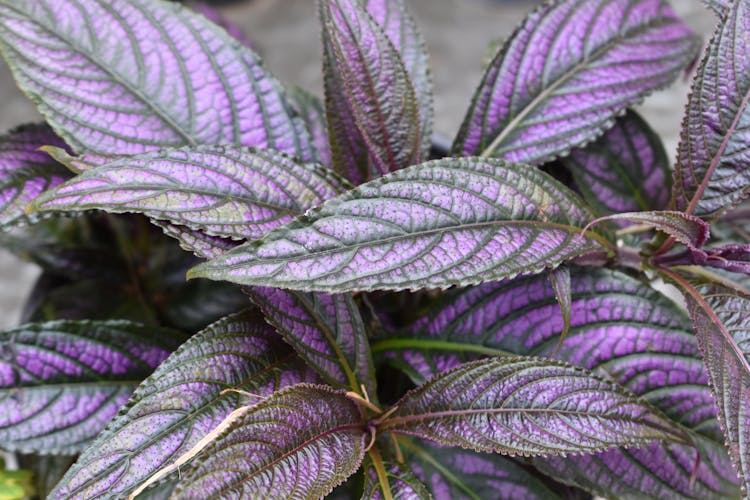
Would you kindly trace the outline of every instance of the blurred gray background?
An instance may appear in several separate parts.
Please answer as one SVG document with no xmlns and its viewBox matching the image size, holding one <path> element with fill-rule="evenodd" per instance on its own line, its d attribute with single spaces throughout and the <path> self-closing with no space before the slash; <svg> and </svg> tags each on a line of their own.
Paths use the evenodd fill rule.
<svg viewBox="0 0 750 500">
<path fill-rule="evenodd" d="M 431 59 L 435 89 L 435 132 L 452 139 L 460 124 L 464 111 L 481 76 L 483 60 L 487 57 L 489 43 L 505 39 L 527 11 L 539 2 L 535 0 L 406 0 L 426 40 Z M 268 67 L 283 81 L 299 85 L 322 96 L 319 29 L 313 0 L 248 0 L 220 9 L 228 19 L 242 26 L 264 58 Z M 37 274 L 36 268 L 0 250 L 0 329 L 16 324 L 24 300 Z M 689 85 L 689 81 L 679 81 L 670 88 L 647 99 L 641 107 L 642 112 L 653 127 L 663 135 L 670 157 L 674 157 L 679 126 Z M 40 119 L 33 106 L 17 89 L 6 66 L 0 62 L 0 132 L 18 125 Z M 703 7 L 701 0 L 673 0 L 672 4 L 676 11 L 706 39 L 715 24 L 715 17 Z"/>
</svg>

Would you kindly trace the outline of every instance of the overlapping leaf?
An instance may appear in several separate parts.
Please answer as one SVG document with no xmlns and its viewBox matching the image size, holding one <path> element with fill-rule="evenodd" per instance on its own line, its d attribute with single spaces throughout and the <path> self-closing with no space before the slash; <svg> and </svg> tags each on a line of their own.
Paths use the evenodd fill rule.
<svg viewBox="0 0 750 500">
<path fill-rule="evenodd" d="M 665 233 L 674 239 L 694 250 L 704 245 L 710 235 L 710 225 L 700 218 L 678 211 L 646 211 L 642 212 L 632 212 L 618 213 L 602 217 L 592 222 L 589 227 L 603 221 L 625 221 L 642 224 L 656 229 Z"/>
<path fill-rule="evenodd" d="M 64 148 L 64 144 L 47 125 L 28 125 L 14 130 L 0 138 L 0 230 L 26 219 L 24 209 L 27 203 L 44 191 L 61 183 L 73 175 L 67 169 L 53 160 L 45 153 L 37 149 L 47 144 Z"/>
<path fill-rule="evenodd" d="M 310 366 L 314 367 L 329 384 L 359 392 L 362 384 L 372 397 L 377 396 L 372 358 L 364 324 L 357 305 L 349 294 L 330 295 L 322 293 L 304 293 L 265 287 L 253 287 L 246 291 L 263 312 L 267 320 L 274 325 L 280 334 Z"/>
<path fill-rule="evenodd" d="M 267 147 L 311 159 L 309 139 L 300 120 L 294 118 L 279 84 L 262 66 L 257 56 L 203 17 L 177 5 L 157 0 L 3 0 L 0 4 L 0 47 L 23 91 L 36 102 L 40 111 L 57 132 L 78 152 L 89 151 L 103 155 L 139 153 L 158 148 L 205 144 L 226 144 Z"/>
<path fill-rule="evenodd" d="M 85 172 L 64 184 L 46 192 L 33 202 L 33 211 L 75 211 L 95 208 L 117 213 L 138 212 L 156 219 L 165 219 L 175 224 L 201 230 L 211 235 L 241 239 L 255 239 L 342 190 L 342 183 L 331 172 L 311 164 L 299 164 L 285 155 L 268 150 L 213 146 L 194 147 L 146 153 L 135 157 L 125 158 Z"/>
<path fill-rule="evenodd" d="M 182 499 L 193 498 L 197 499 L 212 498 L 231 494 L 239 498 L 257 497 L 278 499 L 293 498 L 322 498 L 359 468 L 364 455 L 366 433 L 358 407 L 341 392 L 322 386 L 300 384 L 275 393 L 240 417 L 182 474 L 182 478 L 175 491 L 175 498 Z"/>
<path fill-rule="evenodd" d="M 597 211 L 600 216 L 615 213 L 654 210 L 660 210 L 667 207 L 672 178 L 670 165 L 661 140 L 642 118 L 633 111 L 628 111 L 625 116 L 617 119 L 614 126 L 595 142 L 583 148 L 574 149 L 563 161 L 573 174 L 576 183 L 585 198 Z"/>
<path fill-rule="evenodd" d="M 329 137 L 324 103 L 315 96 L 299 88 L 292 88 L 289 93 L 290 106 L 300 115 L 304 122 L 311 137 L 312 144 L 315 150 L 317 160 L 325 166 L 332 167 L 332 156 Z"/>
<path fill-rule="evenodd" d="M 694 288 L 685 285 L 685 296 L 692 319 L 719 410 L 719 415 L 729 452 L 742 477 L 744 491 L 750 491 L 750 450 L 747 445 L 750 435 L 750 297 L 719 285 L 714 284 L 700 287 L 697 294 Z M 684 281 L 677 281 L 684 285 Z"/>
<path fill-rule="evenodd" d="M 327 108 L 328 118 L 333 126 L 331 135 L 341 133 L 345 136 L 337 139 L 333 147 L 335 168 L 355 184 L 419 162 L 422 150 L 422 134 L 419 105 L 411 79 L 397 49 L 385 31 L 358 0 L 325 0 L 320 3 L 320 15 L 323 28 Z M 369 162 L 365 162 L 363 144 L 369 153 Z M 353 165 L 349 165 L 353 158 L 361 158 Z"/>
<path fill-rule="evenodd" d="M 559 492 L 554 492 L 537 476 L 512 459 L 498 454 L 490 455 L 462 449 L 437 447 L 424 443 L 408 443 L 405 447 L 411 455 L 407 461 L 418 477 L 422 478 L 435 500 L 476 500 L 490 498 L 501 500 L 531 499 L 546 500 L 564 498 Z"/>
<path fill-rule="evenodd" d="M 217 257 L 240 244 L 230 238 L 208 235 L 202 231 L 164 221 L 152 220 L 152 223 L 162 228 L 164 234 L 178 240 L 180 247 L 187 251 L 194 253 L 198 257 L 209 259 Z"/>
<path fill-rule="evenodd" d="M 529 357 L 498 357 L 467 363 L 437 376 L 407 394 L 398 402 L 396 411 L 378 427 L 382 430 L 408 434 L 451 446 L 458 446 L 479 451 L 528 456 L 594 452 L 622 446 L 646 445 L 655 440 L 684 442 L 684 433 L 665 417 L 620 386 L 597 376 L 587 370 L 556 361 Z"/>
<path fill-rule="evenodd" d="M 699 46 L 698 41 L 689 28 L 679 20 L 664 0 L 569 0 L 544 3 L 530 14 L 492 61 L 477 91 L 454 145 L 454 153 L 466 155 L 478 154 L 501 157 L 513 161 L 537 164 L 566 153 L 569 149 L 593 140 L 609 127 L 617 114 L 649 93 L 670 83 L 693 58 Z"/>
<path fill-rule="evenodd" d="M 125 321 L 56 321 L 28 324 L 0 333 L 0 447 L 6 450 L 30 453 L 74 454 L 82 450 L 104 427 L 130 395 L 135 387 L 165 359 L 182 338 L 177 332 L 142 325 Z"/>
<path fill-rule="evenodd" d="M 542 172 L 499 160 L 454 158 L 418 165 L 370 182 L 328 202 L 295 221 L 268 234 L 263 240 L 246 244 L 192 270 L 191 275 L 232 281 L 244 284 L 267 285 L 293 289 L 338 292 L 360 290 L 436 287 L 474 283 L 542 270 L 607 244 L 603 237 L 588 231 L 585 238 L 578 234 L 591 215 L 573 193 Z"/>
<path fill-rule="evenodd" d="M 50 498 L 123 498 L 160 469 L 172 463 L 212 430 L 239 405 L 258 402 L 258 398 L 249 396 L 249 401 L 232 388 L 261 396 L 269 394 L 282 387 L 304 381 L 315 381 L 315 375 L 299 363 L 257 312 L 244 312 L 219 321 L 192 338 L 170 357 L 137 389 L 129 403 L 112 423 L 82 455 L 54 491 Z"/>
<path fill-rule="evenodd" d="M 429 64 L 429 60 L 424 41 L 413 18 L 407 8 L 404 0 L 365 0 L 365 5 L 368 12 L 382 28 L 400 55 L 405 68 L 410 77 L 418 103 L 421 129 L 422 160 L 427 160 L 432 141 L 433 88 Z"/>
<path fill-rule="evenodd" d="M 716 424 L 714 403 L 689 320 L 671 301 L 624 274 L 605 270 L 580 270 L 573 269 L 572 280 L 571 331 L 557 351 L 558 358 L 604 374 L 660 408 L 670 417 L 712 439 L 720 440 L 720 432 Z M 418 381 L 429 378 L 481 353 L 506 351 L 542 356 L 551 354 L 560 342 L 563 320 L 553 291 L 543 275 L 503 283 L 492 283 L 453 292 L 427 316 L 419 320 L 400 339 L 396 334 L 373 345 L 375 351 L 387 350 L 405 364 Z M 717 445 L 704 447 L 711 452 L 701 460 L 693 487 L 696 451 L 692 446 L 655 444 L 640 450 L 612 450 L 588 457 L 569 457 L 564 460 L 537 459 L 547 472 L 562 480 L 590 489 L 594 484 L 598 495 L 647 494 L 658 498 L 676 491 L 687 496 L 694 494 L 706 496 L 729 495 L 733 492 L 732 470 L 725 452 Z"/>
<path fill-rule="evenodd" d="M 674 183 L 673 202 L 676 208 L 703 217 L 712 217 L 746 197 L 747 187 L 750 182 L 750 170 L 746 167 L 750 159 L 750 150 L 747 146 L 750 140 L 747 123 L 750 119 L 750 60 L 747 55 L 750 47 L 745 35 L 750 29 L 750 6 L 747 2 L 734 1 L 725 15 L 725 21 L 719 24 L 696 75 L 683 124 L 682 134 L 678 152 L 678 163 L 674 171 Z"/>
</svg>

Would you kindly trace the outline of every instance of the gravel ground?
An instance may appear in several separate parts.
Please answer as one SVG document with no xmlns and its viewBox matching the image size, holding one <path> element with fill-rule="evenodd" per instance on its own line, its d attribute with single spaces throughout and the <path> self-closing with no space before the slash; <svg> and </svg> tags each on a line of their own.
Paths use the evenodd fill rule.
<svg viewBox="0 0 750 500">
<path fill-rule="evenodd" d="M 426 40 L 431 57 L 435 87 L 436 132 L 449 138 L 454 135 L 475 87 L 479 81 L 489 42 L 501 40 L 507 37 L 526 11 L 537 2 L 531 0 L 407 0 Z M 268 66 L 283 82 L 294 83 L 321 95 L 320 46 L 314 3 L 310 0 L 252 0 L 246 3 L 222 9 L 228 17 L 240 24 L 256 43 Z M 21 306 L 38 272 L 34 267 L 0 251 L 0 329 L 16 324 Z M 648 120 L 663 136 L 671 157 L 677 146 L 677 135 L 688 85 L 688 81 L 682 81 L 646 100 L 641 110 Z M 16 88 L 7 68 L 0 64 L 0 102 L 5 103 L 0 118 L 0 130 L 40 119 L 33 107 Z M 673 0 L 673 6 L 699 33 L 710 33 L 715 21 L 713 16 L 703 8 L 701 0 Z"/>
</svg>

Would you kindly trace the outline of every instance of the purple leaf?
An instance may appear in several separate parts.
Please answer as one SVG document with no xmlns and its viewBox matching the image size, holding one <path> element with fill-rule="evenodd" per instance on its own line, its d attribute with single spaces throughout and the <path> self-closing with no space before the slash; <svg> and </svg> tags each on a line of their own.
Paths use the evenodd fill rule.
<svg viewBox="0 0 750 500">
<path fill-rule="evenodd" d="M 714 247 L 703 250 L 691 251 L 691 263 L 721 269 L 728 271 L 750 275 L 750 244 L 730 244 L 719 247 Z"/>
<path fill-rule="evenodd" d="M 20 86 L 37 104 L 40 111 L 56 131 L 79 153 L 86 151 L 104 155 L 135 154 L 159 148 L 204 144 L 227 144 L 266 147 L 311 159 L 309 141 L 300 120 L 294 118 L 279 83 L 262 67 L 258 56 L 200 15 L 172 3 L 150 0 L 32 0 L 21 2 L 3 0 L 0 4 L 0 46 Z"/>
<path fill-rule="evenodd" d="M 18 128 L 0 138 L 0 230 L 28 219 L 24 211 L 25 205 L 44 191 L 61 183 L 72 176 L 69 171 L 49 157 L 46 153 L 39 151 L 40 147 L 45 145 L 66 146 L 48 126 L 35 124 Z"/>
<path fill-rule="evenodd" d="M 535 500 L 548 500 L 562 498 L 557 492 L 553 492 L 539 477 L 523 467 L 513 459 L 499 455 L 482 454 L 467 450 L 432 446 L 425 443 L 408 443 L 403 446 L 412 454 L 407 461 L 416 475 L 424 481 L 435 500 L 474 500 L 488 498 L 499 500 L 514 500 L 518 499 Z"/>
<path fill-rule="evenodd" d="M 422 160 L 428 159 L 432 142 L 433 92 L 433 87 L 429 64 L 429 60 L 424 41 L 413 18 L 406 7 L 404 0 L 364 0 L 368 12 L 383 29 L 385 33 L 399 53 L 413 85 L 419 108 L 421 132 Z"/>
<path fill-rule="evenodd" d="M 450 446 L 458 446 L 484 452 L 528 456 L 594 452 L 621 446 L 645 445 L 655 440 L 684 442 L 686 434 L 671 421 L 627 390 L 584 369 L 556 361 L 529 357 L 499 357 L 467 363 L 436 376 L 418 388 L 408 393 L 398 402 L 396 411 L 378 426 L 379 430 L 412 435 Z"/>
<path fill-rule="evenodd" d="M 703 246 L 710 236 L 710 225 L 700 218 L 678 211 L 649 211 L 647 212 L 632 212 L 612 214 L 592 221 L 587 228 L 604 221 L 626 221 L 646 225 L 663 232 L 693 250 Z"/>
<path fill-rule="evenodd" d="M 366 330 L 357 305 L 348 294 L 331 295 L 320 293 L 304 293 L 265 287 L 253 287 L 245 290 L 256 305 L 260 307 L 267 321 L 273 325 L 286 342 L 290 344 L 302 358 L 322 376 L 325 381 L 336 387 L 348 388 L 360 393 L 360 384 L 364 385 L 368 393 L 374 397 L 377 395 L 373 365 Z"/>
<path fill-rule="evenodd" d="M 694 322 L 695 330 L 715 397 L 720 420 L 729 452 L 735 466 L 740 471 L 744 492 L 750 491 L 750 449 L 746 446 L 750 436 L 750 426 L 746 423 L 750 417 L 750 321 L 750 297 L 717 284 L 696 287 L 672 271 L 666 274 L 681 288 L 687 302 L 689 312 Z"/>
<path fill-rule="evenodd" d="M 611 126 L 616 115 L 639 101 L 647 94 L 670 83 L 692 59 L 699 46 L 699 41 L 663 0 L 571 0 L 544 3 L 530 14 L 492 61 L 476 93 L 453 147 L 455 154 L 501 157 L 511 161 L 538 164 L 561 155 L 594 139 Z"/>
<path fill-rule="evenodd" d="M 730 0 L 703 0 L 707 7 L 711 9 L 720 17 L 724 15 L 730 4 Z"/>
<path fill-rule="evenodd" d="M 750 182 L 750 170 L 746 167 L 750 159 L 750 151 L 747 147 L 750 137 L 745 122 L 750 118 L 750 109 L 747 104 L 750 97 L 750 60 L 747 56 L 750 45 L 745 36 L 750 28 L 750 3 L 735 0 L 725 15 L 725 21 L 719 24 L 696 74 L 683 123 L 683 128 L 678 153 L 678 163 L 674 171 L 673 201 L 675 208 L 702 217 L 715 217 L 723 210 L 739 202 L 747 196 L 747 187 Z"/>
<path fill-rule="evenodd" d="M 383 483 L 379 480 L 377 472 L 372 460 L 366 456 L 363 466 L 365 483 L 361 500 L 383 500 L 387 498 L 402 500 L 430 500 L 432 497 L 426 487 L 405 464 L 401 464 L 387 461 L 383 463 L 386 474 L 390 496 L 386 497 L 383 492 L 384 487 Z"/>
<path fill-rule="evenodd" d="M 322 164 L 328 167 L 333 167 L 331 148 L 330 144 L 324 103 L 315 96 L 307 92 L 300 88 L 292 88 L 289 93 L 290 104 L 297 114 L 302 118 L 311 137 L 312 145 L 315 150 L 317 160 Z"/>
<path fill-rule="evenodd" d="M 137 390 L 118 416 L 83 454 L 62 480 L 50 498 L 124 498 L 153 474 L 182 455 L 213 429 L 239 405 L 257 402 L 257 398 L 243 396 L 231 388 L 263 396 L 283 387 L 303 381 L 315 381 L 314 373 L 302 366 L 290 350 L 283 345 L 257 312 L 247 311 L 218 321 L 193 337 L 163 363 Z"/>
<path fill-rule="evenodd" d="M 189 7 L 194 11 L 200 14 L 213 23 L 225 29 L 228 34 L 247 48 L 254 49 L 254 44 L 245 34 L 240 26 L 230 21 L 225 17 L 216 9 L 203 3 L 197 3 L 190 2 Z"/>
<path fill-rule="evenodd" d="M 334 145 L 334 168 L 356 184 L 419 162 L 422 150 L 422 136 L 419 107 L 413 84 L 397 49 L 381 27 L 358 0 L 323 0 L 320 4 L 320 14 L 323 32 L 325 71 L 329 73 L 326 88 L 328 118 L 335 128 L 346 135 L 337 141 L 341 146 Z M 367 172 L 359 170 L 349 170 L 349 159 L 342 159 L 342 155 L 354 153 L 359 158 L 360 144 L 364 144 L 369 153 L 370 165 Z M 348 143 L 355 147 L 340 149 Z M 347 117 L 335 116 L 342 113 L 351 115 Z"/>
<path fill-rule="evenodd" d="M 75 211 L 99 209 L 114 213 L 135 212 L 205 232 L 210 235 L 241 239 L 255 239 L 343 190 L 342 182 L 331 172 L 313 164 L 298 164 L 288 156 L 268 150 L 212 146 L 163 150 L 126 158 L 86 171 L 64 184 L 46 192 L 29 206 L 32 211 Z"/>
<path fill-rule="evenodd" d="M 668 205 L 671 186 L 671 169 L 663 144 L 657 135 L 637 113 L 630 111 L 623 117 L 616 120 L 614 127 L 595 142 L 583 148 L 573 149 L 563 163 L 571 170 L 576 183 L 587 202 L 593 206 L 600 215 L 606 215 L 614 213 L 656 210 L 664 209 Z"/>
<path fill-rule="evenodd" d="M 30 453 L 73 455 L 81 451 L 104 427 L 130 395 L 134 388 L 162 362 L 183 337 L 179 333 L 126 321 L 56 321 L 28 324 L 0 333 L 0 438 L 3 450 Z"/>
<path fill-rule="evenodd" d="M 277 392 L 242 415 L 185 470 L 175 492 L 176 499 L 203 499 L 230 496 L 237 498 L 286 498 L 290 497 L 311 498 L 322 498 L 359 468 L 365 452 L 366 432 L 358 406 L 344 395 L 343 391 L 335 391 L 327 387 L 300 384 Z"/>
<path fill-rule="evenodd" d="M 589 239 L 580 236 L 580 229 L 592 216 L 572 192 L 542 172 L 499 160 L 453 158 L 418 165 L 370 182 L 326 203 L 293 222 L 268 234 L 262 241 L 245 244 L 209 262 L 192 269 L 188 276 L 227 280 L 239 283 L 331 292 L 384 289 L 395 290 L 470 284 L 526 273 L 533 273 L 609 244 L 604 237 L 588 232 Z"/>
<path fill-rule="evenodd" d="M 689 320 L 671 301 L 632 278 L 612 270 L 573 269 L 571 279 L 571 330 L 557 352 L 558 358 L 584 367 L 611 378 L 659 408 L 674 420 L 712 439 L 720 439 L 713 400 Z M 553 291 L 543 275 L 501 283 L 491 283 L 450 293 L 429 315 L 417 321 L 402 338 L 387 338 L 372 345 L 374 351 L 398 357 L 420 381 L 457 366 L 465 359 L 473 359 L 477 352 L 494 353 L 505 351 L 543 356 L 550 354 L 560 342 L 563 319 Z M 598 483 L 597 495 L 620 497 L 625 494 L 646 494 L 659 498 L 678 490 L 688 496 L 694 492 L 708 498 L 731 493 L 731 465 L 720 449 L 702 458 L 694 490 L 691 484 L 696 454 L 695 447 L 676 445 L 653 445 L 643 451 L 612 450 L 590 457 L 570 457 L 564 460 L 545 461 L 547 470 L 558 470 L 557 478 L 589 489 Z"/>
</svg>

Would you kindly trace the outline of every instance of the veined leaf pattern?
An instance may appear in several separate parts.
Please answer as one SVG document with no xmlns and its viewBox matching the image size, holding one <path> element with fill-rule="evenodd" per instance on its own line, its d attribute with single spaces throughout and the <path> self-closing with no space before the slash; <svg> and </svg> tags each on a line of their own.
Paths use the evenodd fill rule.
<svg viewBox="0 0 750 500">
<path fill-rule="evenodd" d="M 595 452 L 617 447 L 644 445 L 656 440 L 684 442 L 684 432 L 656 410 L 638 399 L 631 392 L 584 369 L 556 361 L 529 357 L 498 357 L 466 363 L 433 378 L 404 396 L 397 404 L 397 410 L 378 427 L 383 430 L 412 435 L 450 446 L 458 446 L 484 452 L 526 456 Z"/>
<path fill-rule="evenodd" d="M 49 157 L 46 153 L 39 151 L 40 146 L 49 145 L 64 147 L 64 143 L 47 125 L 36 124 L 19 127 L 0 138 L 0 230 L 28 219 L 24 211 L 26 204 L 44 191 L 61 183 L 72 176 L 72 173 Z"/>
<path fill-rule="evenodd" d="M 323 28 L 324 56 L 326 60 L 327 84 L 328 118 L 346 137 L 336 140 L 343 145 L 350 143 L 350 148 L 334 155 L 334 167 L 356 184 L 420 162 L 422 148 L 419 106 L 413 85 L 398 50 L 384 30 L 367 11 L 360 0 L 322 0 L 320 4 L 320 15 Z M 353 171 L 346 168 L 350 160 L 341 157 L 361 149 L 358 144 L 364 144 L 369 154 L 368 171 L 363 171 L 364 156 Z"/>
<path fill-rule="evenodd" d="M 317 380 L 314 373 L 302 366 L 292 352 L 283 344 L 257 311 L 247 311 L 220 320 L 194 336 L 163 363 L 154 374 L 143 382 L 117 417 L 80 457 L 58 485 L 49 498 L 123 498 L 132 492 L 156 472 L 176 460 L 216 427 L 235 409 L 243 404 L 251 404 L 280 388 L 301 382 Z M 244 396 L 238 391 L 246 391 L 257 396 Z"/>
<path fill-rule="evenodd" d="M 258 497 L 278 499 L 297 498 L 322 498 L 359 468 L 364 455 L 366 432 L 358 406 L 341 391 L 335 391 L 327 387 L 299 384 L 275 393 L 240 417 L 200 455 L 201 459 L 182 472 L 182 478 L 175 491 L 175 499 L 234 498 Z"/>
<path fill-rule="evenodd" d="M 0 47 L 23 91 L 36 102 L 40 111 L 55 130 L 78 152 L 88 151 L 99 154 L 136 154 L 158 148 L 205 144 L 226 144 L 267 147 L 312 160 L 309 139 L 300 120 L 294 118 L 279 83 L 263 68 L 257 55 L 201 16 L 175 4 L 157 0 L 3 0 L 0 4 Z"/>
<path fill-rule="evenodd" d="M 612 271 L 573 268 L 571 279 L 571 329 L 561 346 L 560 336 L 564 323 L 554 292 L 543 275 L 453 291 L 426 316 L 410 326 L 408 332 L 394 333 L 373 345 L 375 352 L 388 350 L 388 356 L 407 366 L 418 382 L 459 365 L 463 360 L 476 358 L 478 352 L 503 352 L 548 356 L 557 349 L 557 358 L 579 365 L 613 379 L 662 410 L 671 418 L 713 440 L 720 440 L 714 403 L 689 319 L 670 300 L 622 273 Z M 548 458 L 534 460 L 548 473 L 565 482 L 572 482 L 602 495 L 648 495 L 658 498 L 677 493 L 686 496 L 696 495 L 709 497 L 731 495 L 735 490 L 733 472 L 726 453 L 717 445 L 707 445 L 692 485 L 697 450 L 691 446 L 656 443 L 640 449 L 615 449 L 586 457 Z"/>
<path fill-rule="evenodd" d="M 304 293 L 265 287 L 249 287 L 246 291 L 263 312 L 266 318 L 307 363 L 315 369 L 331 385 L 359 392 L 361 384 L 373 398 L 377 395 L 372 357 L 365 327 L 356 302 L 347 294 Z"/>
<path fill-rule="evenodd" d="M 179 332 L 123 321 L 55 321 L 28 324 L 0 333 L 0 438 L 4 450 L 28 453 L 73 455 L 81 451 L 105 426 L 127 400 L 136 386 L 162 362 L 183 338 Z"/>
<path fill-rule="evenodd" d="M 387 478 L 390 496 L 386 497 L 383 491 L 384 487 L 379 478 L 372 460 L 367 456 L 363 464 L 364 476 L 364 486 L 361 500 L 383 500 L 388 497 L 397 500 L 429 500 L 433 498 L 427 488 L 410 469 L 407 465 L 389 461 L 383 463 Z"/>
<path fill-rule="evenodd" d="M 664 147 L 659 137 L 635 111 L 628 111 L 625 116 L 617 119 L 614 126 L 596 141 L 582 148 L 573 149 L 563 162 L 571 170 L 577 185 L 584 197 L 597 211 L 599 215 L 608 215 L 613 213 L 658 210 L 666 208 L 668 204 L 672 178 L 670 164 Z"/>
<path fill-rule="evenodd" d="M 256 239 L 324 200 L 333 197 L 341 191 L 345 182 L 328 170 L 313 164 L 300 164 L 288 156 L 269 150 L 214 146 L 193 147 L 159 151 L 122 159 L 84 172 L 66 183 L 48 191 L 34 201 L 30 208 L 39 211 L 77 211 L 97 208 L 113 213 L 132 212 L 143 213 L 149 217 L 200 230 L 210 235 L 239 239 Z"/>
<path fill-rule="evenodd" d="M 708 47 L 694 79 L 685 117 L 678 152 L 678 161 L 674 173 L 673 202 L 676 208 L 701 217 L 713 217 L 747 197 L 747 186 L 750 181 L 750 171 L 747 167 L 750 155 L 747 145 L 750 140 L 747 124 L 750 119 L 750 60 L 747 55 L 750 44 L 745 37 L 750 27 L 750 5 L 743 1 L 734 1 L 726 13 L 724 22 L 720 23 Z"/>
<path fill-rule="evenodd" d="M 569 0 L 545 2 L 531 13 L 491 62 L 476 93 L 453 147 L 454 154 L 496 156 L 512 161 L 537 164 L 567 153 L 570 149 L 591 141 L 612 125 L 615 116 L 654 90 L 668 85 L 691 60 L 699 48 L 698 40 L 687 26 L 679 20 L 665 0 Z"/>
<path fill-rule="evenodd" d="M 248 243 L 191 270 L 190 276 L 233 281 L 238 283 L 330 292 L 383 289 L 393 290 L 424 287 L 445 287 L 499 279 L 522 273 L 533 273 L 609 244 L 605 238 L 590 231 L 582 238 L 580 230 L 592 215 L 572 192 L 540 171 L 494 159 L 453 158 L 418 165 L 370 182 L 329 201 L 293 222 L 270 233 L 260 241 Z"/>
</svg>

